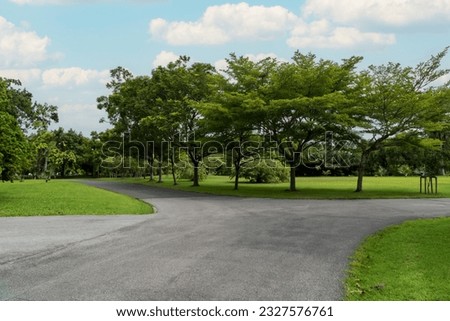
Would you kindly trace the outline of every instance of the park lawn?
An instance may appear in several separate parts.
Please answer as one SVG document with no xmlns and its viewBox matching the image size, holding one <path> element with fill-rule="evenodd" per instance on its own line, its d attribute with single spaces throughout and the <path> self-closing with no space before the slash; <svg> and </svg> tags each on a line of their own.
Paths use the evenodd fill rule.
<svg viewBox="0 0 450 321">
<path fill-rule="evenodd" d="M 163 183 L 150 182 L 141 178 L 132 178 L 114 179 L 119 181 L 143 184 L 158 187 L 220 195 L 225 195 L 245 197 L 293 199 L 376 199 L 399 198 L 421 198 L 450 197 L 450 177 L 439 177 L 439 193 L 436 195 L 427 195 L 419 193 L 420 183 L 419 177 L 368 177 L 364 178 L 364 191 L 360 193 L 355 193 L 356 181 L 356 177 L 297 177 L 297 192 L 289 192 L 289 183 L 271 184 L 252 184 L 242 180 L 238 191 L 234 191 L 234 182 L 229 177 L 223 176 L 210 176 L 205 180 L 201 182 L 199 187 L 192 187 L 192 182 L 188 180 L 180 180 L 179 185 L 174 186 L 170 176 L 165 176 Z"/>
<path fill-rule="evenodd" d="M 61 215 L 102 215 L 125 214 L 149 214 L 153 213 L 153 208 L 148 204 L 134 198 L 89 186 L 74 181 L 58 180 L 52 180 L 47 183 L 43 180 L 26 180 L 22 182 L 16 181 L 13 183 L 0 183 L 0 217 L 15 216 L 38 216 Z"/>
<path fill-rule="evenodd" d="M 348 278 L 346 282 L 346 300 L 394 301 L 450 301 L 450 218 L 433 219 L 409 221 L 397 226 L 390 227 L 368 238 L 360 247 L 352 259 Z"/>
</svg>

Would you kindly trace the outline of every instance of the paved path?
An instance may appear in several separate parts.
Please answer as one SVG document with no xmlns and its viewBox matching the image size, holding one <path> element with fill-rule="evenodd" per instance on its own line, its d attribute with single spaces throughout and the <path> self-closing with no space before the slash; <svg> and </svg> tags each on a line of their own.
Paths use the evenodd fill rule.
<svg viewBox="0 0 450 321">
<path fill-rule="evenodd" d="M 95 181 L 86 183 L 133 196 L 150 202 L 156 206 L 159 214 L 146 216 L 0 218 L 0 300 L 340 300 L 343 294 L 342 284 L 349 257 L 364 237 L 388 225 L 417 217 L 450 216 L 450 199 L 407 200 L 274 200 L 208 196 L 128 184 Z"/>
</svg>

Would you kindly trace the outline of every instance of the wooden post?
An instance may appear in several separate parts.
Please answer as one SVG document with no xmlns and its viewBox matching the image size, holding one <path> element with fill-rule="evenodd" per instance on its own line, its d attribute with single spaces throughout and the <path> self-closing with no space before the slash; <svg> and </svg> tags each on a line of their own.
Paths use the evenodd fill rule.
<svg viewBox="0 0 450 321">
<path fill-rule="evenodd" d="M 420 179 L 420 193 L 429 194 L 437 194 L 438 192 L 438 178 L 435 176 L 421 176 Z"/>
</svg>

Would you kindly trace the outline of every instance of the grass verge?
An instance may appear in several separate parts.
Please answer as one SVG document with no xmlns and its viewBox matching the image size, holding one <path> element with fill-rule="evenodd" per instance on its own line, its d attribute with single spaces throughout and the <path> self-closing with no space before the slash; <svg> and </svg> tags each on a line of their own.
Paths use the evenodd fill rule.
<svg viewBox="0 0 450 321">
<path fill-rule="evenodd" d="M 132 183 L 136 183 L 179 190 L 213 194 L 246 197 L 290 199 L 364 199 L 411 198 L 437 198 L 450 197 L 450 177 L 439 177 L 439 193 L 436 195 L 427 195 L 419 193 L 419 177 L 366 177 L 364 181 L 364 191 L 360 193 L 355 193 L 356 181 L 356 177 L 301 177 L 297 178 L 297 192 L 289 192 L 289 183 L 271 184 L 252 184 L 242 180 L 238 191 L 233 190 L 233 181 L 224 176 L 208 176 L 208 178 L 200 183 L 201 187 L 192 187 L 192 182 L 185 180 L 180 180 L 179 185 L 174 186 L 170 177 L 165 177 L 164 182 L 159 184 L 154 182 L 149 182 L 141 178 L 130 178 L 116 179 L 114 180 Z"/>
<path fill-rule="evenodd" d="M 392 301 L 450 301 L 450 247 L 450 218 L 441 218 L 409 221 L 397 226 L 390 227 L 368 238 L 359 248 L 352 259 L 348 278 L 346 282 L 346 300 Z"/>
<path fill-rule="evenodd" d="M 130 197 L 89 186 L 84 185 L 78 182 L 59 180 L 53 180 L 47 183 L 43 180 L 25 180 L 24 182 L 4 183 L 0 183 L 0 217 L 13 216 L 37 216 L 60 215 L 102 215 L 125 214 L 148 214 L 153 213 L 153 208 L 148 204 Z"/>
</svg>

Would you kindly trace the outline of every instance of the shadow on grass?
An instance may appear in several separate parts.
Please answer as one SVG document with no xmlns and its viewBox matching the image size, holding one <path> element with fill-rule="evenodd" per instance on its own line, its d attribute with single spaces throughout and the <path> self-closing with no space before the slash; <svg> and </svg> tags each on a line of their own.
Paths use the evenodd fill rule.
<svg viewBox="0 0 450 321">
<path fill-rule="evenodd" d="M 368 178 L 365 185 L 365 189 L 361 192 L 354 192 L 355 188 L 355 182 L 354 178 L 345 177 L 319 178 L 298 178 L 297 185 L 297 191 L 293 192 L 289 191 L 289 183 L 269 184 L 259 184 L 242 181 L 239 185 L 239 190 L 234 190 L 233 186 L 234 182 L 227 177 L 212 176 L 199 184 L 201 185 L 193 188 L 191 180 L 179 180 L 175 187 L 169 179 L 161 183 L 151 182 L 141 179 L 117 179 L 114 181 L 143 184 L 149 186 L 174 190 L 207 194 L 243 197 L 290 199 L 404 199 L 427 198 L 442 198 L 448 196 L 448 193 L 430 194 L 420 194 L 415 185 L 415 180 L 410 178 L 398 177 Z"/>
</svg>

